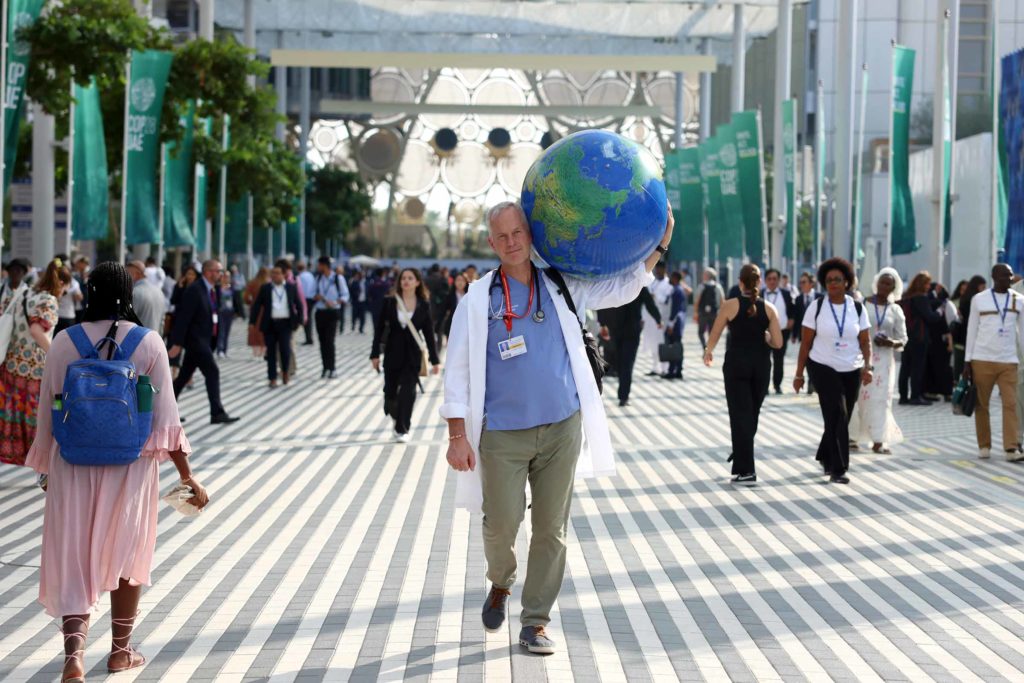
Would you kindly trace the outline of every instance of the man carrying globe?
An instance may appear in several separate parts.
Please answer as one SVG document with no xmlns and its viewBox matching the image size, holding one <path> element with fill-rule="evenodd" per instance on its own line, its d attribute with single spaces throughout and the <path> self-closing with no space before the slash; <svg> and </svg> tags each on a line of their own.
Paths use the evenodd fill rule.
<svg viewBox="0 0 1024 683">
<path fill-rule="evenodd" d="M 500 259 L 500 267 L 473 283 L 455 312 L 450 332 L 445 381 L 445 401 L 439 413 L 449 422 L 448 464 L 459 473 L 457 505 L 483 510 L 484 549 L 491 588 L 481 613 L 486 630 L 498 631 L 505 621 L 507 602 L 517 574 L 515 541 L 527 507 L 525 487 L 530 484 L 532 536 L 522 597 L 520 644 L 534 653 L 551 654 L 556 646 L 545 630 L 562 582 L 565 567 L 567 529 L 574 477 L 614 475 L 613 453 L 600 392 L 582 340 L 579 318 L 571 311 L 554 279 L 531 263 L 532 229 L 521 206 L 507 201 L 491 208 L 487 215 L 490 245 Z M 670 243 L 674 222 L 668 210 L 664 235 L 645 260 L 608 279 L 583 279 L 566 275 L 563 281 L 580 316 L 588 309 L 614 308 L 631 302 L 652 279 L 651 271 Z"/>
</svg>

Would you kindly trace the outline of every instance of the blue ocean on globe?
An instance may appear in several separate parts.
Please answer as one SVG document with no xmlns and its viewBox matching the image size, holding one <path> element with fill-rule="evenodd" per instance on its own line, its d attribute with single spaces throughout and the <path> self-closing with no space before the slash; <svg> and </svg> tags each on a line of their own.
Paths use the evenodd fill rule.
<svg viewBox="0 0 1024 683">
<path fill-rule="evenodd" d="M 649 256 L 663 237 L 667 218 L 667 201 L 661 166 L 648 149 L 624 137 L 602 129 L 576 132 L 556 142 L 541 155 L 526 174 L 521 196 L 522 204 L 531 228 L 535 251 L 546 263 L 567 274 L 590 279 L 612 277 L 634 267 Z"/>
</svg>

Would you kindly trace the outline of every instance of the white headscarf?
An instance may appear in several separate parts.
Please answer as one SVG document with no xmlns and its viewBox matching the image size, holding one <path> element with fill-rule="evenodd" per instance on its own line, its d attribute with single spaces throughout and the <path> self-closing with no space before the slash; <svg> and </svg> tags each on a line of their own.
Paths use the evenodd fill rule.
<svg viewBox="0 0 1024 683">
<path fill-rule="evenodd" d="M 895 269 L 890 267 L 885 267 L 876 274 L 873 281 L 872 289 L 872 293 L 877 295 L 878 289 L 878 282 L 880 278 L 887 275 L 893 278 L 895 285 L 893 291 L 889 296 L 888 303 L 892 303 L 901 299 L 903 294 L 904 286 L 903 280 Z"/>
</svg>

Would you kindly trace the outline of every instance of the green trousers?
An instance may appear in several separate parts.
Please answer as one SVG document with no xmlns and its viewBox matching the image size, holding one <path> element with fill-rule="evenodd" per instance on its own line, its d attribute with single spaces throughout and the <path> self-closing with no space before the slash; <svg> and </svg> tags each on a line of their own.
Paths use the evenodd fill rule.
<svg viewBox="0 0 1024 683">
<path fill-rule="evenodd" d="M 515 583 L 517 571 L 515 541 L 526 510 L 525 488 L 528 481 L 532 492 L 531 515 L 532 532 L 525 584 L 523 588 L 521 622 L 523 626 L 546 625 L 550 620 L 550 612 L 559 593 L 565 569 L 567 528 L 576 466 L 582 443 L 581 417 L 578 412 L 561 422 L 520 430 L 484 431 L 480 442 L 480 461 L 483 495 L 483 540 L 488 569 L 487 577 L 494 586 L 508 589 Z"/>
</svg>

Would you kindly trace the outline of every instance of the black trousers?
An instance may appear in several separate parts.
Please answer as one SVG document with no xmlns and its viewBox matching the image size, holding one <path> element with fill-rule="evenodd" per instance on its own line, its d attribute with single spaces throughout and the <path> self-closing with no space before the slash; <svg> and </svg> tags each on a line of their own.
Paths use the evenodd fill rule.
<svg viewBox="0 0 1024 683">
<path fill-rule="evenodd" d="M 364 332 L 366 314 L 367 310 L 365 302 L 356 302 L 352 304 L 353 308 L 352 315 L 352 330 L 355 331 L 358 323 L 358 329 L 360 333 Z"/>
<path fill-rule="evenodd" d="M 928 348 L 927 340 L 917 341 L 911 339 L 904 348 L 898 380 L 898 385 L 900 400 L 908 399 L 908 391 L 910 400 L 922 398 L 924 392 L 925 372 L 927 366 Z"/>
<path fill-rule="evenodd" d="M 698 333 L 699 339 L 703 348 L 706 348 L 706 340 L 713 326 L 714 321 L 717 314 L 715 313 L 700 313 L 698 316 Z"/>
<path fill-rule="evenodd" d="M 828 366 L 809 360 L 808 369 L 817 391 L 824 424 L 824 430 L 816 456 L 826 473 L 836 476 L 845 474 L 849 466 L 849 421 L 855 407 L 860 388 L 860 371 L 839 372 Z"/>
<path fill-rule="evenodd" d="M 315 321 L 321 356 L 323 371 L 335 371 L 335 339 L 338 327 L 338 310 L 319 310 L 315 312 Z"/>
<path fill-rule="evenodd" d="M 345 327 L 345 305 L 343 304 L 337 309 L 336 309 L 339 321 L 338 330 L 338 334 L 343 334 Z"/>
<path fill-rule="evenodd" d="M 782 335 L 783 343 L 780 349 L 771 349 L 771 363 L 772 367 L 771 380 L 773 388 L 777 391 L 781 390 L 784 374 L 784 367 L 785 355 L 787 350 L 790 330 L 783 330 Z M 766 379 L 766 392 L 767 390 L 767 377 Z"/>
<path fill-rule="evenodd" d="M 287 374 L 291 358 L 291 348 L 292 328 L 288 319 L 271 319 L 269 330 L 263 333 L 267 350 L 266 354 L 268 373 L 268 380 L 277 380 L 277 372 L 278 354 L 280 354 L 281 370 Z"/>
<path fill-rule="evenodd" d="M 733 353 L 727 351 L 723 372 L 726 397 L 729 414 L 732 446 L 732 475 L 755 474 L 754 451 L 754 443 L 759 424 L 759 414 L 768 389 L 768 380 L 770 372 L 769 354 Z"/>
<path fill-rule="evenodd" d="M 617 393 L 619 401 L 627 401 L 629 398 L 634 367 L 640 341 L 640 335 L 626 335 L 616 339 L 615 358 L 615 363 L 618 380 L 618 388 Z"/>
<path fill-rule="evenodd" d="M 220 397 L 219 368 L 210 347 L 201 345 L 200 347 L 189 347 L 185 349 L 185 355 L 178 376 L 173 383 L 175 398 L 179 397 L 181 390 L 188 384 L 197 368 L 203 374 L 205 381 L 207 394 L 210 407 L 211 417 L 217 416 L 225 413 Z"/>
<path fill-rule="evenodd" d="M 307 308 L 308 314 L 303 325 L 304 336 L 305 336 L 304 342 L 308 344 L 312 344 L 312 329 L 314 318 L 314 313 L 313 309 L 316 303 L 316 301 L 312 299 L 306 299 Z"/>
<path fill-rule="evenodd" d="M 409 433 L 416 396 L 416 390 L 419 380 L 419 370 L 415 368 L 392 368 L 384 367 L 384 407 L 385 413 L 393 419 L 395 431 L 401 434 Z"/>
</svg>

